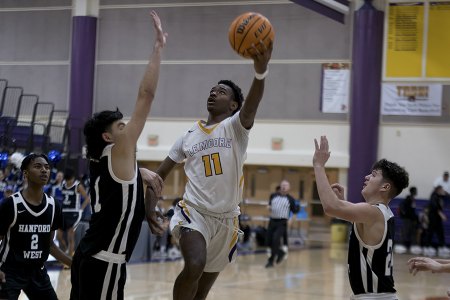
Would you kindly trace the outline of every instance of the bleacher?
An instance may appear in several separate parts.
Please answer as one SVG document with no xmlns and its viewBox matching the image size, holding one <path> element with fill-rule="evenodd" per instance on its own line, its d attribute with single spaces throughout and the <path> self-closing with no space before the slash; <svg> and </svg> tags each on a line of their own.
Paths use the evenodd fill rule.
<svg viewBox="0 0 450 300">
<path fill-rule="evenodd" d="M 395 237 L 394 239 L 396 243 L 401 243 L 402 220 L 399 215 L 399 209 L 400 203 L 405 199 L 401 198 L 395 198 L 390 202 L 389 206 L 394 214 L 395 216 Z M 447 221 L 444 224 L 444 229 L 445 241 L 446 245 L 450 245 L 450 208 L 448 204 L 444 206 L 444 212 L 447 217 Z M 429 199 L 416 199 L 416 212 L 418 216 L 429 203 Z"/>
<path fill-rule="evenodd" d="M 69 116 L 67 111 L 55 110 L 53 103 L 41 101 L 38 95 L 26 94 L 22 87 L 10 86 L 6 79 L 0 79 L 0 147 L 2 151 L 11 153 L 16 152 L 28 153 L 33 152 L 40 152 L 47 153 L 52 150 L 56 150 L 67 155 L 68 150 L 69 130 L 67 121 Z"/>
</svg>

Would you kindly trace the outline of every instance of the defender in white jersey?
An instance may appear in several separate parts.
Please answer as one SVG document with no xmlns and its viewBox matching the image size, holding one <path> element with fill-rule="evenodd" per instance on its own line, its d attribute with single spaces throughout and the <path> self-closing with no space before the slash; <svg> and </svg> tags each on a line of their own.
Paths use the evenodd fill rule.
<svg viewBox="0 0 450 300">
<path fill-rule="evenodd" d="M 366 175 L 362 191 L 365 202 L 353 203 L 344 200 L 344 188 L 338 184 L 330 185 L 325 170 L 325 165 L 330 156 L 328 141 L 326 137 L 322 136 L 319 144 L 315 139 L 315 151 L 313 159 L 313 164 L 319 196 L 325 212 L 328 215 L 349 221 L 353 223 L 349 244 L 348 263 L 350 284 L 353 292 L 351 299 L 376 299 L 393 300 L 397 299 L 393 276 L 393 254 L 394 220 L 392 212 L 388 206 L 390 201 L 408 186 L 409 177 L 406 171 L 395 163 L 382 159 L 373 165 L 371 174 Z"/>
<path fill-rule="evenodd" d="M 261 42 L 257 50 L 255 46 L 250 50 L 256 74 L 244 103 L 240 88 L 230 80 L 223 80 L 211 89 L 206 103 L 209 114 L 207 121 L 199 121 L 175 142 L 168 156 L 156 171 L 164 180 L 176 164 L 185 162 L 185 173 L 188 178 L 183 199 L 178 203 L 170 224 L 173 236 L 179 238 L 181 250 L 185 263 L 184 268 L 175 281 L 172 299 L 205 299 L 214 282 L 222 270 L 235 259 L 238 236 L 238 226 L 239 204 L 242 198 L 243 182 L 243 165 L 246 158 L 249 130 L 253 125 L 256 112 L 263 95 L 264 87 L 264 79 L 268 73 L 268 64 L 272 51 L 272 44 L 267 47 Z"/>
</svg>

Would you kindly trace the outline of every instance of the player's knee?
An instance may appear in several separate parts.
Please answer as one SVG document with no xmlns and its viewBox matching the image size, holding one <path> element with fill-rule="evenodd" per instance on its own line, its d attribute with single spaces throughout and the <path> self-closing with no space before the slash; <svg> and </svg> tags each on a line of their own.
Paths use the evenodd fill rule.
<svg viewBox="0 0 450 300">
<path fill-rule="evenodd" d="M 200 277 L 203 273 L 206 263 L 206 258 L 202 257 L 193 257 L 189 259 L 185 259 L 185 263 L 184 268 L 188 276 L 195 278 L 200 278 Z"/>
</svg>

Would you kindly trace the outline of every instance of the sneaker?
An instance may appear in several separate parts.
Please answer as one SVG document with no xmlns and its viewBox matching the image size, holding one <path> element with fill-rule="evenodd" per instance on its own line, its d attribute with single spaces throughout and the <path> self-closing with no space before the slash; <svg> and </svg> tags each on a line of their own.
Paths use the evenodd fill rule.
<svg viewBox="0 0 450 300">
<path fill-rule="evenodd" d="M 265 266 L 265 268 L 272 268 L 274 266 L 272 262 L 268 261 Z"/>
<path fill-rule="evenodd" d="M 443 258 L 449 258 L 450 256 L 450 250 L 449 252 L 448 248 L 444 247 L 439 247 L 438 250 L 438 257 Z"/>
<path fill-rule="evenodd" d="M 394 248 L 394 253 L 401 254 L 403 254 L 407 252 L 407 248 L 405 246 L 401 245 L 395 245 Z"/>
<path fill-rule="evenodd" d="M 432 247 L 425 247 L 423 251 L 424 256 L 432 257 L 436 256 L 436 250 Z"/>
<path fill-rule="evenodd" d="M 279 254 L 276 261 L 277 264 L 281 263 L 285 257 L 286 253 L 287 252 L 285 252 L 281 250 L 280 249 Z"/>
<path fill-rule="evenodd" d="M 422 253 L 422 248 L 420 246 L 414 245 L 416 246 L 411 246 L 410 250 L 411 254 L 416 255 L 421 255 Z"/>
</svg>

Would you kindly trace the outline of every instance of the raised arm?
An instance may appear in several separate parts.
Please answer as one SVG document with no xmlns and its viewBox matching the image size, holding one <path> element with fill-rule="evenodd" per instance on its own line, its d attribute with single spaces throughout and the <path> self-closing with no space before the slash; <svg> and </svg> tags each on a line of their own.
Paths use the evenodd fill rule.
<svg viewBox="0 0 450 300">
<path fill-rule="evenodd" d="M 156 36 L 151 56 L 144 75 L 140 84 L 136 103 L 134 111 L 130 120 L 127 124 L 120 138 L 116 143 L 124 147 L 131 148 L 134 152 L 134 147 L 144 126 L 152 104 L 156 91 L 159 75 L 161 59 L 161 52 L 166 43 L 166 38 L 167 34 L 163 32 L 161 21 L 155 11 L 151 11 L 151 15 Z"/>
<path fill-rule="evenodd" d="M 254 65 L 255 72 L 256 74 L 249 91 L 245 100 L 242 108 L 240 112 L 240 121 L 244 128 L 249 129 L 253 126 L 254 121 L 258 107 L 264 93 L 265 81 L 264 77 L 267 76 L 268 68 L 268 64 L 271 57 L 273 47 L 273 43 L 269 43 L 271 44 L 267 48 L 261 40 L 259 50 L 255 46 L 248 52 L 251 52 Z M 257 79 L 256 76 L 260 78 L 261 79 Z"/>
<path fill-rule="evenodd" d="M 372 223 L 383 217 L 379 209 L 367 203 L 350 203 L 343 198 L 344 192 L 343 187 L 337 184 L 330 185 L 325 169 L 325 165 L 330 156 L 328 141 L 325 136 L 321 136 L 320 145 L 315 138 L 315 151 L 313 159 L 313 164 L 319 197 L 325 213 L 330 216 L 336 217 L 342 219 L 352 222 L 361 223 Z"/>
</svg>

